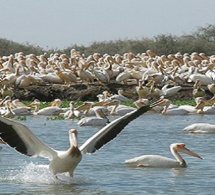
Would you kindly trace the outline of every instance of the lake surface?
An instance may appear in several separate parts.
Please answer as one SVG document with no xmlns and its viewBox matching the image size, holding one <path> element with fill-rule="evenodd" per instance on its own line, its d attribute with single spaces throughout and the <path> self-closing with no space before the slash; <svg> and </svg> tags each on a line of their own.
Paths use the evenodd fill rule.
<svg viewBox="0 0 215 195">
<path fill-rule="evenodd" d="M 82 161 L 77 167 L 74 173 L 74 178 L 70 178 L 67 174 L 60 175 L 60 180 L 55 179 L 46 166 L 49 163 L 47 159 L 41 158 L 30 158 L 20 154 L 7 146 L 1 145 L 3 147 L 0 153 L 0 194 L 94 194 L 178 194 L 214 194 L 215 190 L 215 170 L 214 166 L 215 154 L 215 134 L 201 135 L 188 134 L 181 130 L 186 126 L 198 122 L 203 122 L 214 123 L 215 115 L 197 115 L 175 116 L 162 116 L 158 114 L 152 114 L 148 113 L 143 115 L 129 124 L 122 133 L 94 154 L 90 155 L 84 155 Z M 35 116 L 28 116 L 26 121 L 19 121 L 25 124 L 42 140 L 55 149 L 63 150 L 69 148 L 68 130 L 72 128 L 78 128 L 79 146 L 99 129 L 92 127 L 78 127 L 76 120 L 46 120 L 47 117 Z M 123 162 L 128 159 L 145 154 L 157 154 L 173 158 L 169 150 L 169 145 L 176 142 L 181 142 L 186 143 L 187 147 L 201 156 L 203 160 L 182 154 L 188 165 L 188 168 L 136 168 L 127 166 Z"/>
</svg>

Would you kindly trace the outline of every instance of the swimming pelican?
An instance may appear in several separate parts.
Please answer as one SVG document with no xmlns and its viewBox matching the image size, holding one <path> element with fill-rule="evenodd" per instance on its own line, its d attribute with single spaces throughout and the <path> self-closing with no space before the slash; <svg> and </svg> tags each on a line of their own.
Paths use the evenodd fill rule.
<svg viewBox="0 0 215 195">
<path fill-rule="evenodd" d="M 109 120 L 103 112 L 101 108 L 96 108 L 96 106 L 93 110 L 95 111 L 96 115 L 97 116 L 86 117 L 82 118 L 78 123 L 78 125 L 83 126 L 105 126 L 108 122 L 109 124 Z"/>
<path fill-rule="evenodd" d="M 182 152 L 195 157 L 202 159 L 199 155 L 193 152 L 186 148 L 184 143 L 174 143 L 170 145 L 170 150 L 172 154 L 175 158 L 176 160 L 162 156 L 158 155 L 144 155 L 130 159 L 125 161 L 126 164 L 130 164 L 139 167 L 167 167 L 171 168 L 180 167 L 186 167 L 187 165 L 185 161 L 182 157 L 178 152 Z"/>
<path fill-rule="evenodd" d="M 77 131 L 78 130 L 72 129 L 69 132 L 69 136 L 70 146 L 68 150 L 64 151 L 58 151 L 53 149 L 44 143 L 32 133 L 28 127 L 13 120 L 7 119 L 0 116 L 0 137 L 5 143 L 19 152 L 30 157 L 35 157 L 39 156 L 50 159 L 49 169 L 57 178 L 57 174 L 62 173 L 68 172 L 71 177 L 73 176 L 73 173 L 76 167 L 82 159 L 82 154 L 90 153 L 94 153 L 107 143 L 116 137 L 124 128 L 127 125 L 133 120 L 149 110 L 156 105 L 152 104 L 149 106 L 142 107 L 123 116 L 116 119 L 104 127 L 87 140 L 84 144 L 79 147 L 78 148 Z"/>
<path fill-rule="evenodd" d="M 189 114 L 189 111 L 186 109 L 182 107 L 178 107 L 173 105 L 169 99 L 164 99 L 163 95 L 160 99 L 162 100 L 163 98 L 163 101 L 162 101 L 156 105 L 159 106 L 163 106 L 164 108 L 161 112 L 162 115 L 184 115 Z"/>
<path fill-rule="evenodd" d="M 211 134 L 215 133 L 215 125 L 214 125 L 207 123 L 196 123 L 189 125 L 182 130 L 190 133 L 206 134 L 209 134 L 213 133 Z"/>
<path fill-rule="evenodd" d="M 115 100 L 110 101 L 112 102 L 108 102 L 104 105 L 108 107 L 109 110 L 110 108 L 110 115 L 116 115 L 121 116 L 132 111 L 133 111 L 137 109 L 129 106 L 121 105 L 121 102 L 119 100 L 115 99 Z"/>
</svg>

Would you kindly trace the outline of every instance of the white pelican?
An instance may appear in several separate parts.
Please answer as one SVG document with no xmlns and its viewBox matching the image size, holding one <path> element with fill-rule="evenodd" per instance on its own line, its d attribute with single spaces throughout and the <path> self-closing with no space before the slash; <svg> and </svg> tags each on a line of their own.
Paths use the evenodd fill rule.
<svg viewBox="0 0 215 195">
<path fill-rule="evenodd" d="M 11 107 L 11 100 L 9 99 L 7 100 L 5 100 L 4 103 L 6 109 L 4 114 L 2 115 L 5 117 L 10 118 L 14 118 L 16 116 L 15 111 L 14 113 Z"/>
<path fill-rule="evenodd" d="M 213 92 L 213 96 L 215 96 L 215 83 L 211 83 L 213 84 L 208 84 L 207 87 L 212 94 Z"/>
<path fill-rule="evenodd" d="M 189 125 L 182 130 L 190 133 L 206 134 L 209 134 L 213 133 L 211 134 L 215 133 L 215 125 L 214 125 L 207 123 L 196 123 Z"/>
<path fill-rule="evenodd" d="M 178 107 L 173 105 L 169 99 L 164 99 L 163 95 L 161 98 L 162 101 L 156 105 L 158 106 L 162 106 L 164 107 L 161 113 L 163 115 L 184 115 L 189 114 L 189 111 L 186 109 L 182 107 Z"/>
<path fill-rule="evenodd" d="M 30 157 L 35 157 L 39 156 L 50 159 L 49 169 L 57 178 L 57 174 L 62 173 L 68 172 L 72 178 L 74 170 L 81 160 L 82 158 L 82 154 L 93 153 L 100 149 L 104 145 L 116 137 L 124 128 L 130 122 L 149 110 L 155 105 L 153 104 L 149 106 L 142 107 L 136 110 L 116 119 L 104 127 L 91 137 L 82 145 L 78 148 L 77 131 L 78 130 L 72 129 L 69 132 L 69 136 L 70 146 L 68 150 L 64 151 L 58 151 L 51 148 L 34 135 L 27 126 L 21 124 L 16 121 L 0 117 L 0 137 L 5 143 L 19 152 Z"/>
<path fill-rule="evenodd" d="M 122 102 L 128 102 L 132 100 L 126 97 L 122 94 L 123 92 L 123 90 L 119 89 L 118 92 L 118 94 L 115 94 L 109 97 L 107 100 L 107 101 L 111 100 L 110 101 L 114 100 L 118 100 Z"/>
<path fill-rule="evenodd" d="M 105 126 L 108 122 L 109 124 L 109 120 L 103 112 L 102 109 L 98 108 L 95 108 L 94 110 L 96 114 L 96 116 L 86 117 L 82 118 L 78 123 L 78 125 L 83 126 Z"/>
<path fill-rule="evenodd" d="M 74 106 L 74 102 L 72 101 L 70 101 L 69 106 L 70 104 L 69 109 L 70 110 L 68 110 L 64 113 L 60 113 L 59 116 L 62 116 L 66 119 L 73 119 L 81 116 L 82 115 L 80 111 L 76 110 Z"/>
<path fill-rule="evenodd" d="M 138 95 L 139 99 L 146 98 L 149 92 L 149 88 L 145 86 L 143 86 L 143 81 L 141 80 L 139 80 L 139 83 L 137 87 L 135 88 Z"/>
<path fill-rule="evenodd" d="M 181 88 L 182 90 L 182 87 L 180 86 L 174 86 L 170 88 L 166 88 L 170 85 L 168 84 L 167 84 L 163 86 L 161 90 L 161 95 L 166 96 L 164 97 L 168 97 L 176 95 Z"/>
<path fill-rule="evenodd" d="M 197 79 L 193 87 L 194 88 L 192 93 L 194 98 L 200 97 L 204 97 L 205 95 L 205 91 L 201 86 L 201 82 Z"/>
<path fill-rule="evenodd" d="M 58 115 L 63 112 L 65 111 L 63 109 L 58 106 L 60 106 L 59 103 L 55 102 L 53 102 L 52 106 L 49 106 L 45 108 L 40 109 L 41 102 L 37 99 L 35 99 L 30 105 L 35 107 L 34 114 L 37 115 L 43 115 L 47 116 L 54 115 Z"/>
<path fill-rule="evenodd" d="M 104 114 L 108 114 L 108 109 L 104 107 L 104 106 L 106 102 L 104 100 L 103 102 L 99 102 L 95 103 L 91 102 L 85 102 L 81 105 L 76 108 L 76 110 L 81 112 L 82 113 L 86 116 L 96 116 L 95 108 L 96 110 L 97 108 L 101 109 Z"/>
<path fill-rule="evenodd" d="M 32 109 L 21 102 L 20 101 L 19 99 L 16 99 L 12 101 L 11 104 L 13 108 L 12 111 L 13 109 L 13 111 L 17 116 L 30 115 L 32 114 L 31 110 Z"/>
<path fill-rule="evenodd" d="M 195 157 L 202 159 L 199 155 L 193 152 L 186 148 L 184 143 L 174 143 L 170 145 L 170 150 L 172 154 L 175 158 L 176 160 L 162 156 L 158 155 L 144 155 L 130 159 L 125 161 L 125 163 L 133 165 L 139 167 L 167 167 L 171 168 L 180 167 L 186 167 L 187 165 L 185 161 L 178 152 L 182 152 Z"/>
<path fill-rule="evenodd" d="M 112 100 L 112 101 L 105 104 L 106 107 L 107 105 L 109 110 L 110 108 L 110 115 L 116 115 L 121 116 L 132 111 L 136 110 L 137 109 L 129 106 L 121 105 L 121 102 L 120 101 L 115 99 L 116 100 Z"/>
<path fill-rule="evenodd" d="M 204 99 L 200 97 L 201 98 L 196 98 L 195 100 L 197 104 L 195 107 L 197 109 L 197 113 L 200 114 L 215 114 L 215 109 L 214 105 L 215 101 L 215 97 L 212 98 L 208 100 L 204 100 Z"/>
</svg>

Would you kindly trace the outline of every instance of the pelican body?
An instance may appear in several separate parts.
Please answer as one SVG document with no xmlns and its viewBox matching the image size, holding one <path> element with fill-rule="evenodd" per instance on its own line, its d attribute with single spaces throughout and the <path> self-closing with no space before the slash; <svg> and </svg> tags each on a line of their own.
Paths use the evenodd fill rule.
<svg viewBox="0 0 215 195">
<path fill-rule="evenodd" d="M 74 170 L 81 160 L 82 158 L 82 154 L 93 153 L 98 150 L 104 145 L 116 137 L 124 128 L 127 124 L 144 113 L 151 109 L 154 105 L 153 104 L 150 106 L 146 106 L 142 107 L 123 116 L 116 119 L 101 129 L 95 134 L 91 137 L 82 145 L 78 148 L 77 130 L 73 129 L 69 130 L 69 136 L 70 146 L 68 150 L 64 151 L 59 151 L 52 148 L 47 145 L 34 135 L 28 127 L 13 120 L 0 117 L 0 140 L 16 150 L 21 153 L 30 157 L 35 157 L 39 156 L 50 159 L 50 163 L 49 168 L 56 177 L 60 173 L 68 172 L 72 178 Z"/>
<path fill-rule="evenodd" d="M 204 134 L 214 134 L 215 132 L 215 125 L 214 125 L 207 123 L 196 123 L 192 124 L 184 128 L 183 131 L 190 132 L 188 133 Z"/>
<path fill-rule="evenodd" d="M 145 155 L 133 158 L 125 161 L 126 164 L 134 165 L 138 167 L 160 167 L 158 168 L 167 167 L 171 168 L 180 167 L 186 167 L 187 165 L 185 161 L 178 152 L 182 152 L 195 157 L 202 159 L 199 155 L 193 152 L 186 148 L 184 143 L 175 143 L 170 145 L 170 150 L 173 155 L 176 158 L 174 159 L 173 159 L 158 155 Z"/>
</svg>

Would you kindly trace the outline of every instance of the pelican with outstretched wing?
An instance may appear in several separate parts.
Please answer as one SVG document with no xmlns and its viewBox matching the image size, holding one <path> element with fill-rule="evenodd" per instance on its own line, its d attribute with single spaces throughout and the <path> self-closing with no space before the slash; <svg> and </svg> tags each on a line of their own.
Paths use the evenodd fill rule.
<svg viewBox="0 0 215 195">
<path fill-rule="evenodd" d="M 69 136 L 70 146 L 68 150 L 64 151 L 59 151 L 52 148 L 47 145 L 32 133 L 28 127 L 13 120 L 0 117 L 0 139 L 5 143 L 19 152 L 30 157 L 35 157 L 40 156 L 46 158 L 50 160 L 49 168 L 55 176 L 60 173 L 68 172 L 71 177 L 73 176 L 73 173 L 76 167 L 82 158 L 82 154 L 93 153 L 98 150 L 104 145 L 116 137 L 124 128 L 127 125 L 132 121 L 155 106 L 157 102 L 147 106 L 144 106 L 125 115 L 116 119 L 104 127 L 87 140 L 84 144 L 79 147 L 78 148 L 77 130 L 73 129 L 69 130 Z"/>
</svg>

